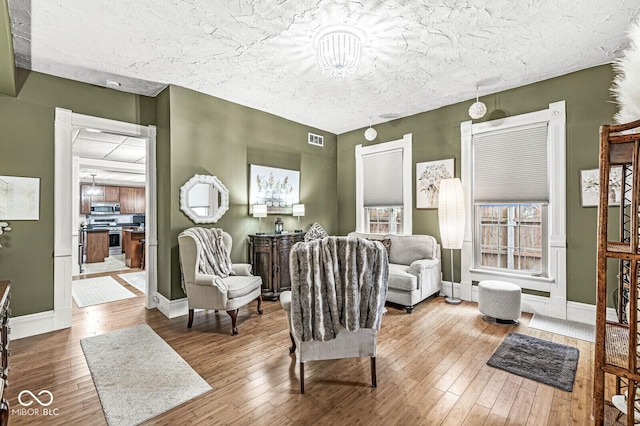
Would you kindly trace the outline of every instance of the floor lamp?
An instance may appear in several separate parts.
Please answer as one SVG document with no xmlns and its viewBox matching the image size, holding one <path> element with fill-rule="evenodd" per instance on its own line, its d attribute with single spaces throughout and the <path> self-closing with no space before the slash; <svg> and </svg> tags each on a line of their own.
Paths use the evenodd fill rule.
<svg viewBox="0 0 640 426">
<path fill-rule="evenodd" d="M 464 198 L 460 179 L 456 178 L 454 179 L 445 179 L 440 181 L 438 205 L 438 213 L 441 242 L 443 248 L 450 249 L 451 255 L 451 296 L 445 299 L 448 304 L 458 304 L 462 301 L 454 296 L 454 276 L 453 249 L 461 249 L 463 244 L 465 221 Z"/>
</svg>

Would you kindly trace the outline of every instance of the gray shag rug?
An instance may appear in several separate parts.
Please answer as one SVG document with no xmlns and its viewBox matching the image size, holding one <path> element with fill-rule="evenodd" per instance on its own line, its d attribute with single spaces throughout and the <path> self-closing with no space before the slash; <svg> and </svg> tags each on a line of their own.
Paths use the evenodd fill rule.
<svg viewBox="0 0 640 426">
<path fill-rule="evenodd" d="M 504 340 L 487 362 L 487 365 L 570 392 L 573 388 L 579 355 L 578 349 L 568 346 L 517 333 L 510 333 Z"/>
<path fill-rule="evenodd" d="M 209 384 L 196 373 L 185 360 L 178 354 L 146 324 L 80 340 L 81 345 L 102 405 L 108 425 L 136 425 L 211 390 Z"/>
</svg>

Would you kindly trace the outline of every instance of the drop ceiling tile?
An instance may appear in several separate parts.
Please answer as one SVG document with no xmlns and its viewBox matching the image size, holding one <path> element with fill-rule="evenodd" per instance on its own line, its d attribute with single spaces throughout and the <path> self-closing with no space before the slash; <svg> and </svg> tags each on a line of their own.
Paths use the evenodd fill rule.
<svg viewBox="0 0 640 426">
<path fill-rule="evenodd" d="M 84 158 L 103 159 L 111 152 L 119 146 L 113 143 L 107 143 L 85 139 L 77 139 L 73 144 L 73 154 Z"/>
<path fill-rule="evenodd" d="M 145 151 L 144 147 L 120 145 L 120 146 L 104 158 L 106 160 L 126 162 L 132 163 L 138 161 L 140 158 L 145 156 Z"/>
</svg>

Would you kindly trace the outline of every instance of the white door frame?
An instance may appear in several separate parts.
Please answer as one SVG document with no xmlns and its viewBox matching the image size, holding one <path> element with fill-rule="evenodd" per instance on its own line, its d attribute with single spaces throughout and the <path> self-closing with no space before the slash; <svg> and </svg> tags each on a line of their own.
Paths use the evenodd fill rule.
<svg viewBox="0 0 640 426">
<path fill-rule="evenodd" d="M 78 201 L 73 198 L 73 175 L 72 138 L 74 128 L 91 128 L 118 134 L 146 138 L 146 248 L 145 252 L 146 284 L 146 308 L 156 308 L 157 280 L 157 203 L 156 160 L 156 126 L 145 126 L 74 113 L 70 110 L 62 108 L 55 108 L 55 157 L 54 182 L 54 330 L 71 327 L 72 313 L 71 281 L 73 266 L 73 253 L 75 249 L 72 244 L 73 224 L 73 203 Z"/>
</svg>

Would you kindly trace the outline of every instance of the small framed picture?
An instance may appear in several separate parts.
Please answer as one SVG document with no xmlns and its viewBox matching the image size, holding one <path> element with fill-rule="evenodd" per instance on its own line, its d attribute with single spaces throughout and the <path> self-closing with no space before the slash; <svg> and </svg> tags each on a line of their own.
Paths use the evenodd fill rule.
<svg viewBox="0 0 640 426">
<path fill-rule="evenodd" d="M 438 202 L 440 181 L 444 179 L 450 179 L 455 177 L 455 167 L 454 158 L 441 160 L 418 163 L 416 165 L 416 208 L 421 209 L 433 209 L 438 207 Z"/>
<path fill-rule="evenodd" d="M 600 178 L 599 173 L 599 169 L 591 169 L 587 170 L 581 170 L 580 180 L 581 196 L 581 203 L 582 207 L 597 207 L 599 202 L 599 184 Z M 609 206 L 619 206 L 621 201 L 622 181 L 622 166 L 615 166 L 610 168 L 609 185 Z"/>
</svg>

